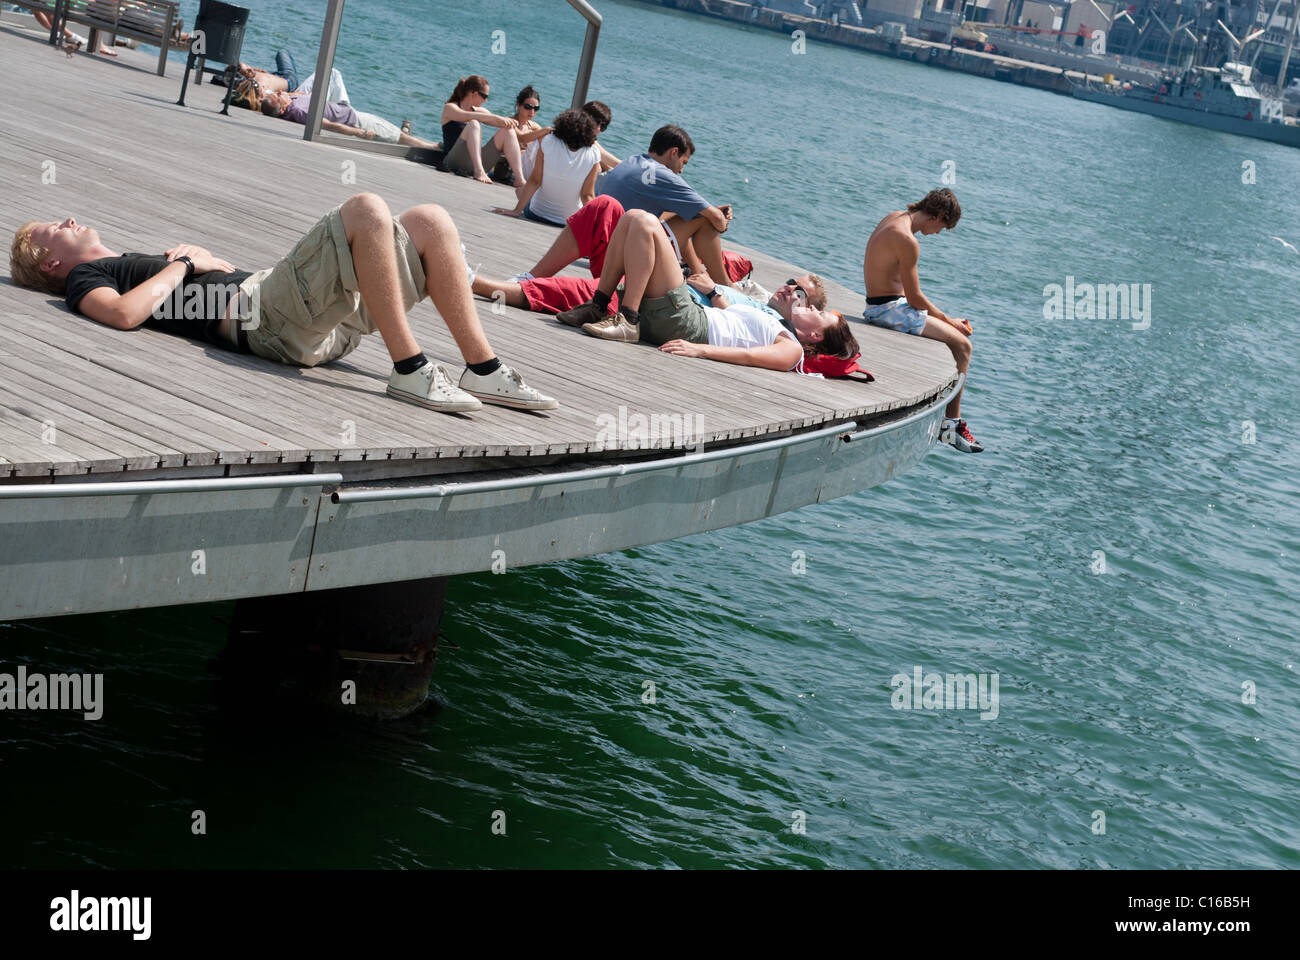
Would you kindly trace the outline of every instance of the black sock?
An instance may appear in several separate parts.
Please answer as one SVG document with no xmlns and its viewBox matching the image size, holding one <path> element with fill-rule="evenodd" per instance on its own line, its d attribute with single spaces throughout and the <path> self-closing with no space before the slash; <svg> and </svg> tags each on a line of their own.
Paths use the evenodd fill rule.
<svg viewBox="0 0 1300 960">
<path fill-rule="evenodd" d="M 501 361 L 495 356 L 488 360 L 478 363 L 466 363 L 467 368 L 473 373 L 480 376 L 485 376 L 492 373 L 501 366 Z"/>
<path fill-rule="evenodd" d="M 634 325 L 639 324 L 641 316 L 638 310 L 622 305 L 621 304 L 620 311 L 627 322 Z"/>
<path fill-rule="evenodd" d="M 394 367 L 398 374 L 403 375 L 412 373 L 426 365 L 428 361 L 426 357 L 421 351 L 411 357 L 395 362 Z"/>
<path fill-rule="evenodd" d="M 611 296 L 598 289 L 592 294 L 592 302 L 598 307 L 603 310 L 607 310 Z"/>
</svg>

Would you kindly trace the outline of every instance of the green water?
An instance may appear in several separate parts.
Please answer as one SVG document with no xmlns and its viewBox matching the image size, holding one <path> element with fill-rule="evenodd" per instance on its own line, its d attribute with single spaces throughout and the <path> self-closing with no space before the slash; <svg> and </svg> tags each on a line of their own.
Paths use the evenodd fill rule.
<svg viewBox="0 0 1300 960">
<path fill-rule="evenodd" d="M 787 38 L 632 3 L 599 2 L 605 21 L 592 91 L 615 109 L 606 145 L 619 154 L 642 149 L 660 122 L 681 122 L 700 149 L 687 172 L 708 198 L 737 205 L 736 238 L 860 288 L 861 249 L 878 218 L 954 175 L 966 213 L 956 232 L 922 240 L 922 282 L 938 304 L 976 323 L 975 352 L 965 414 L 989 451 L 975 458 L 939 448 L 907 476 L 877 490 L 755 524 L 617 555 L 452 581 L 434 689 L 438 711 L 385 726 L 335 724 L 240 700 L 207 667 L 222 645 L 229 604 L 0 625 L 4 665 L 106 673 L 107 707 L 98 723 L 51 714 L 0 715 L 3 812 L 20 839 L 10 863 L 41 866 L 1297 867 L 1300 863 L 1300 689 L 1297 660 L 1296 353 L 1300 258 L 1270 237 L 1300 244 L 1300 151 L 817 44 L 796 56 Z M 562 2 L 390 2 L 350 4 L 338 58 L 354 102 L 436 136 L 437 109 L 460 73 L 487 74 L 498 110 L 528 81 L 541 88 L 545 114 L 567 103 L 581 42 L 581 20 Z M 893 709 L 891 677 L 914 670 L 999 675 L 999 712 Z M 1151 284 L 1150 329 L 1119 319 L 1045 320 L 1045 287 L 1076 282 Z M 255 1 L 245 59 L 266 61 L 283 44 L 311 63 L 323 3 Z M 208 836 L 190 834 L 194 809 L 206 811 Z M 490 53 L 494 29 L 506 29 L 507 54 Z M 506 835 L 491 831 L 496 810 L 505 811 Z"/>
</svg>

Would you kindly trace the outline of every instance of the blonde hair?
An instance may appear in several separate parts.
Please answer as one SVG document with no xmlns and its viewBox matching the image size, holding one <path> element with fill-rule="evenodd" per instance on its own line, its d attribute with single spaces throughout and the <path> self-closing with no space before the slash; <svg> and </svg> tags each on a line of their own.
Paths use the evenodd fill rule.
<svg viewBox="0 0 1300 960">
<path fill-rule="evenodd" d="M 812 306 L 819 310 L 826 310 L 827 296 L 824 283 L 821 277 L 811 272 L 808 276 L 814 288 L 815 295 L 810 302 L 810 306 Z"/>
<path fill-rule="evenodd" d="M 34 243 L 31 238 L 34 229 L 42 224 L 36 220 L 21 225 L 15 233 L 11 248 L 10 265 L 12 280 L 16 285 L 62 296 L 66 287 L 64 279 L 55 277 L 49 273 L 40 269 L 41 264 L 49 254 L 49 250 Z"/>
</svg>

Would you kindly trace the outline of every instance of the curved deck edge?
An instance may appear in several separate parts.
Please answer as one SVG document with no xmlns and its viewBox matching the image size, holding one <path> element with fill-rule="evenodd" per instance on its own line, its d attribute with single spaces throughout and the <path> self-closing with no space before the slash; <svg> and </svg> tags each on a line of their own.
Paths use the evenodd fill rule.
<svg viewBox="0 0 1300 960">
<path fill-rule="evenodd" d="M 784 438 L 629 463 L 458 483 L 339 488 L 337 473 L 265 478 L 253 484 L 210 481 L 78 485 L 74 491 L 46 485 L 3 488 L 0 511 L 0 621 L 213 601 L 508 569 L 636 547 L 752 521 L 868 489 L 911 469 L 936 442 L 945 404 L 963 382 L 959 376 L 935 400 L 859 430 L 853 421 Z"/>
</svg>

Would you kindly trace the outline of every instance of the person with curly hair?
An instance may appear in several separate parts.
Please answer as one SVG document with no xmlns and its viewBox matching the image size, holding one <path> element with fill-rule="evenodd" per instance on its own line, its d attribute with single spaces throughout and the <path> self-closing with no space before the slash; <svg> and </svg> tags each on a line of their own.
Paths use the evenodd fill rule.
<svg viewBox="0 0 1300 960">
<path fill-rule="evenodd" d="M 513 210 L 498 208 L 494 211 L 507 216 L 521 217 L 556 226 L 564 227 L 568 218 L 594 198 L 596 177 L 600 171 L 601 153 L 596 143 L 598 128 L 591 116 L 582 110 L 570 109 L 559 114 L 552 123 L 552 132 L 544 137 L 530 177 L 519 193 L 517 205 Z"/>
</svg>

